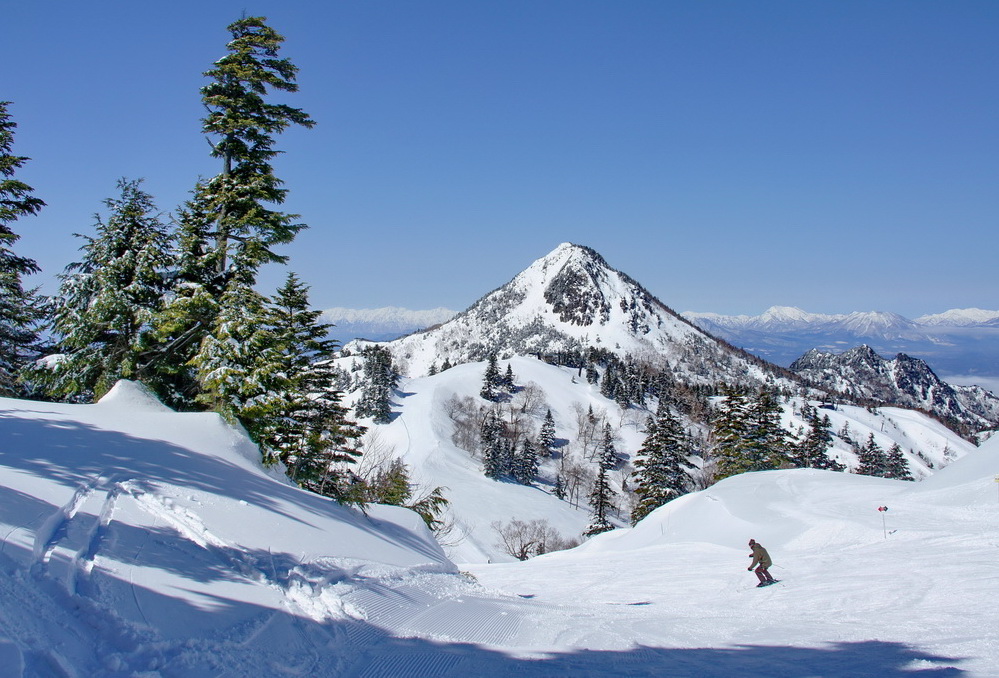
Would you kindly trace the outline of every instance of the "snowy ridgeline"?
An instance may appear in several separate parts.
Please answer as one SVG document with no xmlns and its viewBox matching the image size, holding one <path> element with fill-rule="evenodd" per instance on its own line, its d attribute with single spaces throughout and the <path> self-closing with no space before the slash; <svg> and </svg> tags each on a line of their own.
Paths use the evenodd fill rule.
<svg viewBox="0 0 999 678">
<path fill-rule="evenodd" d="M 96 406 L 0 400 L 0 674 L 7 676 L 220 676 L 302 675 L 347 677 L 430 676 L 784 675 L 880 676 L 932 670 L 935 675 L 991 676 L 999 661 L 993 630 L 999 627 L 999 610 L 982 602 L 993 588 L 999 519 L 995 474 L 999 472 L 999 439 L 962 455 L 950 465 L 918 484 L 816 470 L 773 471 L 736 476 L 656 510 L 634 528 L 605 533 L 578 547 L 517 563 L 461 565 L 477 579 L 459 572 L 412 512 L 372 506 L 366 515 L 300 490 L 260 467 L 250 441 L 214 414 L 174 414 L 132 385 L 123 382 Z M 465 454 L 448 443 L 449 423 L 433 410 L 460 386 L 446 374 L 404 384 L 397 406 L 404 413 L 381 432 L 411 463 L 440 484 L 482 476 Z M 483 480 L 453 497 L 486 524 L 504 486 L 523 508 L 550 496 L 541 489 Z M 514 364 L 520 374 L 544 384 L 554 411 L 571 411 L 581 385 L 563 370 L 527 361 Z M 781 585 L 759 590 L 747 569 L 747 538 L 754 537 L 770 550 Z M 883 435 L 935 440 L 933 427 L 894 414 Z"/>
</svg>

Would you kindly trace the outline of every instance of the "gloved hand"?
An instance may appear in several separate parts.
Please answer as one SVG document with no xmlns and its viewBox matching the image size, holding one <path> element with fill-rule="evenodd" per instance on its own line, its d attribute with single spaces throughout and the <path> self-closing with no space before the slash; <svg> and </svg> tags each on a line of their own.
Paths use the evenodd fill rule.
<svg viewBox="0 0 999 678">
<path fill-rule="evenodd" d="M 750 568 L 747 568 L 747 571 L 752 571 L 752 567 L 748 567 Z"/>
</svg>

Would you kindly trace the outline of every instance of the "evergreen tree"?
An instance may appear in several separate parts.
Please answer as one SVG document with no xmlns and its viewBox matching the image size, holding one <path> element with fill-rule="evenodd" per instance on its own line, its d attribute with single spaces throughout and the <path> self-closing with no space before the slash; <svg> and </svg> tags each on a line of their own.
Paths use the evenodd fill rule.
<svg viewBox="0 0 999 678">
<path fill-rule="evenodd" d="M 529 438 L 525 438 L 522 443 L 513 460 L 512 475 L 517 482 L 526 485 L 530 485 L 536 477 L 539 464 L 538 456 L 535 446 Z"/>
<path fill-rule="evenodd" d="M 119 196 L 105 200 L 108 217 L 96 216 L 95 237 L 84 236 L 83 259 L 66 267 L 58 294 L 52 299 L 52 328 L 61 357 L 47 369 L 35 370 L 34 376 L 50 394 L 63 397 L 99 398 L 121 378 L 142 380 L 156 387 L 155 368 L 146 361 L 149 357 L 145 352 L 151 323 L 167 290 L 167 271 L 172 262 L 170 235 L 157 212 L 151 196 L 140 188 L 141 180 L 122 180 L 118 182 Z"/>
<path fill-rule="evenodd" d="M 305 487 L 329 496 L 344 492 L 344 483 L 348 476 L 342 469 L 357 459 L 356 441 L 364 430 L 348 418 L 347 409 L 341 404 L 342 394 L 336 387 L 338 375 L 331 361 L 337 346 L 336 342 L 327 338 L 331 325 L 319 322 L 321 312 L 309 308 L 308 289 L 293 273 L 289 275 L 266 309 L 264 327 L 268 334 L 266 347 L 260 353 L 260 368 L 266 380 L 264 392 L 248 404 L 243 414 L 247 428 L 255 433 L 267 460 L 274 458 L 284 461 L 291 477 Z"/>
<path fill-rule="evenodd" d="M 614 439 L 613 432 L 609 423 L 605 423 L 603 431 L 603 438 L 600 450 L 599 466 L 606 471 L 614 469 L 620 462 L 614 443 Z"/>
<path fill-rule="evenodd" d="M 781 408 L 775 392 L 769 388 L 763 386 L 749 405 L 749 427 L 748 452 L 752 471 L 776 469 L 791 463 L 788 433 L 781 425 Z"/>
<path fill-rule="evenodd" d="M 607 472 L 603 465 L 599 465 L 597 476 L 589 497 L 591 512 L 590 520 L 584 532 L 584 536 L 592 536 L 613 529 L 613 525 L 609 522 L 609 513 L 613 506 L 613 492 L 610 487 Z"/>
<path fill-rule="evenodd" d="M 828 456 L 828 451 L 832 445 L 833 437 L 831 431 L 831 423 L 828 415 L 820 417 L 816 408 L 805 405 L 802 413 L 809 427 L 805 436 L 796 446 L 796 464 L 801 467 L 842 471 L 846 468 L 834 459 Z"/>
<path fill-rule="evenodd" d="M 512 394 L 516 391 L 515 378 L 511 365 L 507 362 L 506 370 L 501 382 L 502 388 L 507 392 Z"/>
<path fill-rule="evenodd" d="M 907 460 L 899 444 L 895 441 L 885 454 L 885 460 L 884 477 L 902 480 L 912 481 L 914 480 Z"/>
<path fill-rule="evenodd" d="M 245 17 L 227 26 L 232 38 L 224 54 L 205 75 L 211 82 L 200 90 L 207 113 L 202 128 L 221 167 L 218 175 L 198 182 L 190 200 L 180 214 L 181 266 L 173 299 L 156 321 L 160 369 L 175 382 L 175 391 L 187 398 L 192 391 L 210 388 L 201 381 L 196 388 L 186 380 L 192 376 L 186 366 L 209 364 L 218 357 L 193 353 L 219 350 L 221 335 L 206 343 L 204 335 L 230 324 L 217 319 L 220 314 L 232 319 L 240 309 L 225 309 L 224 304 L 246 295 L 236 287 L 253 288 L 261 264 L 286 260 L 274 252 L 274 246 L 291 242 L 304 225 L 296 222 L 297 216 L 274 209 L 285 201 L 287 190 L 273 173 L 274 137 L 292 125 L 311 127 L 314 123 L 302 110 L 268 100 L 272 91 L 295 92 L 297 67 L 277 54 L 284 38 L 266 24 L 264 17 Z M 197 375 L 208 374 L 202 368 Z"/>
<path fill-rule="evenodd" d="M 553 453 L 556 447 L 556 430 L 555 423 L 550 408 L 549 408 L 541 426 L 537 441 L 537 446 L 538 454 L 543 457 L 550 457 Z"/>
<path fill-rule="evenodd" d="M 398 382 L 398 375 L 392 362 L 391 353 L 383 346 L 373 345 L 361 350 L 364 357 L 363 370 L 364 383 L 361 394 L 356 405 L 356 412 L 359 417 L 371 417 L 375 423 L 389 423 L 391 419 L 391 395 Z"/>
<path fill-rule="evenodd" d="M 563 500 L 566 498 L 566 492 L 565 483 L 562 475 L 557 473 L 555 480 L 553 488 L 553 493 L 556 498 Z"/>
<path fill-rule="evenodd" d="M 504 436 L 505 432 L 505 426 L 502 420 L 494 410 L 490 410 L 483 420 L 480 431 L 485 475 L 496 480 L 509 472 L 507 456 L 507 442 Z"/>
<path fill-rule="evenodd" d="M 727 389 L 712 423 L 713 455 L 717 461 L 717 471 L 716 478 L 720 479 L 748 471 L 753 470 L 753 465 L 749 450 L 750 426 L 749 406 L 745 393 L 739 390 Z"/>
<path fill-rule="evenodd" d="M 491 402 L 496 402 L 500 399 L 500 395 L 502 391 L 502 378 L 499 371 L 495 354 L 490 354 L 487 359 L 487 364 L 483 379 L 483 383 L 480 392 L 481 397 Z"/>
<path fill-rule="evenodd" d="M 633 525 L 659 507 L 688 491 L 690 480 L 686 470 L 693 468 L 686 460 L 692 452 L 689 437 L 669 407 L 666 399 L 661 399 L 655 417 L 650 417 L 647 427 L 645 441 L 637 453 L 636 470 L 634 474 L 635 490 L 639 500 L 632 512 L 631 518 Z"/>
<path fill-rule="evenodd" d="M 12 224 L 20 218 L 37 214 L 46 203 L 34 196 L 32 187 L 13 177 L 29 158 L 13 155 L 14 131 L 18 125 L 11 120 L 8 110 L 10 102 L 0 101 L 0 395 L 19 395 L 23 392 L 17 382 L 19 373 L 39 355 L 39 325 L 43 316 L 41 302 L 34 290 L 25 290 L 22 277 L 41 271 L 34 260 L 15 254 L 12 248 L 20 237 L 12 228 Z"/>
<path fill-rule="evenodd" d="M 858 449 L 857 452 L 860 464 L 856 470 L 857 474 L 876 476 L 884 476 L 886 471 L 886 459 L 884 451 L 876 442 L 873 433 L 870 433 L 866 444 Z"/>
</svg>

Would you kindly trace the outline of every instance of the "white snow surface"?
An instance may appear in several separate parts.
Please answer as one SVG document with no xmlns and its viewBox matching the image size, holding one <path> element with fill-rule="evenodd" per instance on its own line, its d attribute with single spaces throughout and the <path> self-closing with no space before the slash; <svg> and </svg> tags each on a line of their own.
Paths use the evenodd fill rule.
<svg viewBox="0 0 999 678">
<path fill-rule="evenodd" d="M 133 385 L 122 383 L 96 406 L 0 400 L 0 676 L 442 676 L 996 676 L 999 663 L 996 551 L 999 544 L 999 438 L 970 451 L 923 482 L 912 483 L 810 470 L 771 471 L 734 477 L 666 505 L 634 527 L 603 534 L 574 549 L 520 562 L 461 564 L 476 579 L 460 574 L 412 512 L 375 506 L 364 515 L 293 487 L 259 466 L 249 440 L 215 415 L 171 413 Z M 410 426 L 407 461 L 424 456 L 423 469 L 461 467 L 460 450 L 426 442 L 427 429 L 443 425 L 430 404 L 458 382 L 445 374 L 411 382 L 394 427 Z M 769 548 L 779 585 L 757 590 L 744 545 L 751 536 Z M 907 434 L 943 435 L 899 411 L 890 415 Z M 575 393 L 570 374 L 560 371 L 548 387 L 552 401 Z M 491 502 L 511 500 L 485 493 L 469 476 L 484 517 Z"/>
</svg>

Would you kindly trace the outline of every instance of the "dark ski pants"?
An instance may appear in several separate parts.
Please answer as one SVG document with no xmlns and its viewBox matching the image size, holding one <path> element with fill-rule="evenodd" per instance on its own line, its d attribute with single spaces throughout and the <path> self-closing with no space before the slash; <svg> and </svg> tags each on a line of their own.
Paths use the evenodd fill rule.
<svg viewBox="0 0 999 678">
<path fill-rule="evenodd" d="M 768 569 L 762 565 L 760 565 L 754 570 L 759 579 L 761 583 L 763 583 L 774 580 L 768 571 Z"/>
</svg>

